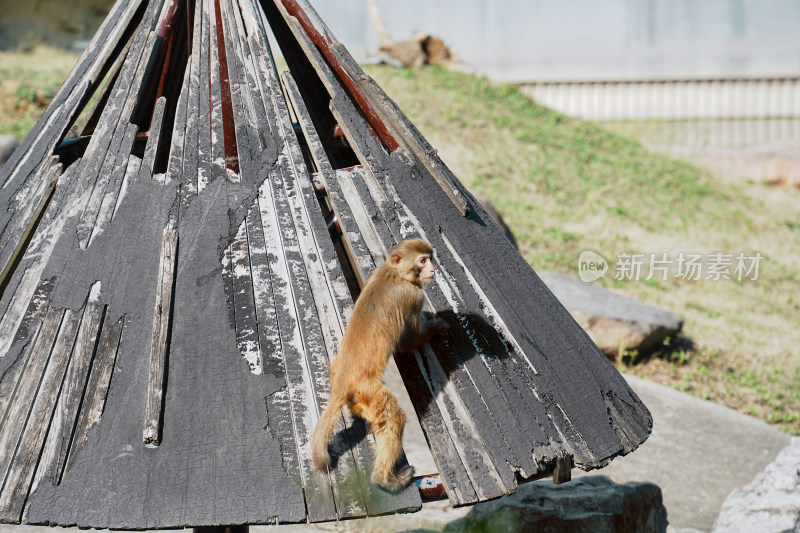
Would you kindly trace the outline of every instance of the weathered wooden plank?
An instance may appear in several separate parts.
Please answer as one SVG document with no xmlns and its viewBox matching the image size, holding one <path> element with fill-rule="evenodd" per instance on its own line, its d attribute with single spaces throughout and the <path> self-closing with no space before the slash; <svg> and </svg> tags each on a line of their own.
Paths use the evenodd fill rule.
<svg viewBox="0 0 800 533">
<path fill-rule="evenodd" d="M 390 249 L 385 247 L 393 241 L 382 239 L 376 225 L 373 221 L 373 215 L 378 216 L 377 208 L 372 215 L 365 204 L 361 199 L 355 181 L 359 179 L 363 183 L 360 176 L 356 177 L 353 175 L 358 173 L 359 169 L 336 170 L 334 181 L 338 184 L 347 207 L 351 214 L 356 225 L 356 229 L 363 240 L 367 251 L 367 257 L 371 258 L 374 265 L 380 265 L 388 255 Z M 359 266 L 362 277 L 372 271 L 364 269 L 369 267 L 369 263 L 364 258 Z M 351 227 L 346 233 L 346 237 L 349 241 L 355 238 L 355 232 Z M 384 222 L 379 222 L 384 230 L 388 229 Z M 389 236 L 388 230 L 383 237 Z M 363 252 L 358 251 L 363 256 Z"/>
<path fill-rule="evenodd" d="M 141 168 L 141 158 L 133 154 L 131 154 L 128 159 L 128 163 L 126 169 L 116 202 L 112 214 L 112 221 L 120 206 L 126 197 L 129 185 L 135 180 Z"/>
<path fill-rule="evenodd" d="M 275 203 L 278 193 L 273 186 L 274 176 L 264 182 L 259 199 L 259 203 L 272 275 L 273 292 L 278 316 L 290 405 L 292 409 L 295 436 L 298 452 L 301 479 L 303 484 L 309 520 L 313 522 L 336 519 L 336 509 L 327 474 L 315 472 L 311 458 L 310 439 L 313 428 L 319 417 L 311 378 L 304 356 L 306 352 L 301 334 L 294 283 L 289 272 L 299 273 L 298 269 L 292 269 L 286 256 L 290 249 L 285 240 L 292 240 L 292 230 L 281 225 Z"/>
<path fill-rule="evenodd" d="M 536 373 L 531 363 L 489 302 L 479 295 L 480 288 L 463 266 L 459 255 L 449 242 L 445 233 L 440 234 L 449 254 L 443 253 L 439 255 L 440 269 L 445 277 L 453 280 L 448 283 L 457 299 L 456 305 L 463 306 L 460 314 L 468 320 L 473 337 L 478 343 L 480 359 L 512 407 L 511 412 L 521 427 L 527 428 L 528 438 L 532 444 L 533 456 L 539 471 L 552 465 L 554 460 L 561 454 L 552 440 L 557 433 L 542 403 L 538 400 L 534 381 Z M 456 268 L 460 268 L 460 280 L 467 278 L 468 284 L 454 280 Z M 481 374 L 482 368 L 477 365 L 471 365 L 471 375 Z M 525 477 L 532 477 L 538 472 L 523 468 Z M 497 418 L 503 416 L 497 409 L 491 409 Z M 507 429 L 509 423 L 505 422 L 501 425 Z M 471 307 L 467 302 L 474 302 Z M 485 327 L 480 327 L 481 321 Z"/>
<path fill-rule="evenodd" d="M 98 176 L 102 165 L 110 166 L 117 152 L 117 146 L 121 141 L 138 94 L 147 64 L 156 44 L 156 34 L 148 31 L 157 16 L 156 1 L 149 4 L 141 24 L 137 28 L 124 65 L 114 85 L 113 91 L 102 113 L 82 160 L 81 175 L 90 182 L 93 189 L 97 187 L 98 180 L 101 186 L 100 190 L 88 197 L 87 204 L 90 208 L 82 227 L 85 235 L 82 245 L 86 245 L 88 238 L 88 228 L 93 227 L 96 210 L 91 208 L 98 202 L 97 198 L 102 193 L 104 184 L 108 179 L 108 173 Z M 107 162 L 107 156 L 112 160 Z"/>
<path fill-rule="evenodd" d="M 396 244 L 393 231 L 389 226 L 387 219 L 390 211 L 388 200 L 374 178 L 368 170 L 359 166 L 345 172 L 336 172 L 347 192 L 348 202 L 355 211 L 361 213 L 362 211 L 366 213 L 366 219 L 359 214 L 359 226 L 363 234 L 371 233 L 369 246 L 372 254 L 376 254 L 380 251 L 380 255 L 389 254 L 387 246 Z M 395 225 L 394 231 L 399 231 L 399 226 Z M 366 223 L 367 218 L 371 223 Z M 361 224 L 362 219 L 365 223 Z"/>
<path fill-rule="evenodd" d="M 471 481 L 454 442 L 444 422 L 437 405 L 418 363 L 420 359 L 416 357 L 395 358 L 407 387 L 414 392 L 410 396 L 430 447 L 441 477 L 442 483 L 453 505 L 464 505 L 480 501 Z"/>
<path fill-rule="evenodd" d="M 127 164 L 130 156 L 132 147 L 138 132 L 138 127 L 134 124 L 130 124 L 126 130 L 118 152 L 116 155 L 114 167 L 110 173 L 108 181 L 102 196 L 98 196 L 100 203 L 97 210 L 97 215 L 89 234 L 88 245 L 91 245 L 94 239 L 102 233 L 108 223 L 109 223 L 120 192 L 127 168 Z"/>
<path fill-rule="evenodd" d="M 255 305 L 255 298 L 247 236 L 246 221 L 243 221 L 228 250 L 233 284 L 233 306 L 237 343 L 241 354 L 253 374 L 261 375 L 263 371 L 259 344 L 258 327 Z"/>
<path fill-rule="evenodd" d="M 257 136 L 257 144 L 253 145 L 263 151 L 272 141 L 269 132 L 271 131 L 261 92 L 261 87 L 257 79 L 259 75 L 255 54 L 259 47 L 253 43 L 257 36 L 250 33 L 256 33 L 256 29 L 251 27 L 248 29 L 246 19 L 254 19 L 252 4 L 246 0 L 235 4 L 233 10 L 236 15 L 233 19 L 236 25 L 236 30 L 239 36 L 237 43 L 242 61 L 243 75 L 243 94 L 248 114 L 254 126 L 254 130 Z"/>
<path fill-rule="evenodd" d="M 208 79 L 201 76 L 202 47 L 206 44 L 204 38 L 207 32 L 205 0 L 196 0 L 191 53 L 184 73 L 185 77 L 174 125 L 168 174 L 169 180 L 180 177 L 182 181 L 181 193 L 185 196 L 196 195 L 199 189 L 198 178 L 198 141 L 202 122 L 208 122 L 200 109 L 201 85 L 208 85 Z M 210 145 L 210 135 L 206 139 Z"/>
<path fill-rule="evenodd" d="M 501 476 L 494 464 L 490 453 L 483 439 L 487 435 L 482 435 L 469 415 L 467 409 L 458 393 L 430 347 L 426 345 L 423 350 L 415 352 L 415 357 L 438 408 L 444 424 L 452 438 L 462 462 L 467 468 L 467 474 L 480 500 L 493 499 L 506 493 L 507 489 Z"/>
<path fill-rule="evenodd" d="M 142 165 L 152 173 L 155 171 L 155 164 L 160 153 L 163 148 L 161 138 L 163 131 L 163 122 L 166 105 L 166 98 L 162 96 L 156 101 L 151 119 L 147 143 L 142 161 Z M 182 141 L 182 130 L 179 137 Z M 180 106 L 180 96 L 179 98 L 178 106 Z"/>
<path fill-rule="evenodd" d="M 81 194 L 86 192 L 75 186 L 78 179 L 77 171 L 80 167 L 79 159 L 59 178 L 59 184 L 40 223 L 35 230 L 33 237 L 19 267 L 12 277 L 11 284 L 15 286 L 14 292 L 7 290 L 9 296 L 3 295 L 4 300 L 8 298 L 5 312 L 0 320 L 0 359 L 8 353 L 19 327 L 25 316 L 25 312 L 41 280 L 41 275 L 54 249 L 55 245 L 68 218 L 76 213 L 70 212 L 70 207 Z"/>
<path fill-rule="evenodd" d="M 34 342 L 40 328 L 42 319 L 48 307 L 52 286 L 51 280 L 42 280 L 38 285 L 34 294 L 30 301 L 17 330 L 14 333 L 14 344 L 29 344 Z M 18 381 L 27 364 L 26 352 L 22 351 L 13 362 L 9 362 L 7 369 L 0 378 L 0 429 L 4 421 L 7 408 L 14 396 Z M 1 357 L 8 358 L 13 356 L 7 352 L 3 352 Z"/>
<path fill-rule="evenodd" d="M 161 250 L 155 309 L 154 309 L 150 356 L 149 376 L 144 415 L 143 440 L 146 445 L 158 446 L 161 440 L 163 401 L 166 384 L 165 379 L 169 345 L 168 347 L 171 316 L 173 303 L 173 283 L 177 257 L 178 236 L 175 221 L 171 219 L 164 231 Z"/>
<path fill-rule="evenodd" d="M 572 461 L 571 456 L 568 455 L 557 458 L 556 465 L 553 475 L 553 484 L 560 484 L 568 482 L 571 480 L 571 475 Z"/>
<path fill-rule="evenodd" d="M 301 480 L 300 468 L 297 445 L 295 439 L 286 370 L 283 357 L 282 344 L 272 278 L 271 265 L 278 257 L 267 255 L 270 250 L 280 246 L 278 242 L 273 242 L 268 246 L 265 240 L 265 229 L 270 238 L 275 238 L 275 233 L 272 229 L 274 222 L 270 217 L 262 221 L 260 208 L 257 202 L 251 209 L 246 219 L 248 243 L 251 260 L 251 267 L 256 310 L 260 355 L 264 374 L 277 378 L 284 384 L 281 388 L 266 398 L 266 407 L 272 433 L 280 443 L 283 465 L 290 479 Z M 259 196 L 269 194 L 269 188 L 265 185 L 259 189 Z"/>
<path fill-rule="evenodd" d="M 384 188 L 384 184 L 387 180 L 386 169 L 380 167 L 376 164 L 370 164 L 366 155 L 384 153 L 383 149 L 375 138 L 370 135 L 364 135 L 359 129 L 364 121 L 358 121 L 354 118 L 352 105 L 342 98 L 337 102 L 331 101 L 330 107 L 333 115 L 342 127 L 343 133 L 354 150 L 361 163 L 360 169 L 351 176 L 362 200 L 367 207 L 373 220 L 382 219 L 384 224 L 373 222 L 376 230 L 384 243 L 393 242 L 400 242 L 395 240 L 402 232 L 402 222 L 399 217 L 401 211 L 400 207 Z M 351 110 L 349 112 L 343 111 L 340 107 Z"/>
<path fill-rule="evenodd" d="M 371 249 L 367 250 L 364 242 L 368 237 L 362 237 L 356 221 L 356 216 L 346 202 L 346 195 L 324 151 L 321 141 L 298 89 L 289 72 L 283 74 L 283 81 L 299 122 L 303 130 L 311 154 L 329 198 L 332 209 L 340 223 L 348 252 L 353 262 L 357 267 L 357 274 L 362 285 L 366 280 L 366 275 L 373 269 L 375 264 L 380 264 L 380 259 L 370 255 Z"/>
<path fill-rule="evenodd" d="M 100 85 L 95 88 L 92 95 L 94 102 L 90 107 L 84 107 L 69 130 L 65 135 L 66 138 L 87 136 L 92 134 L 112 93 L 117 79 L 134 40 L 135 32 L 131 32 L 127 42 L 111 65 L 107 67 L 108 73 L 99 81 Z M 83 119 L 79 123 L 77 119 L 83 116 Z"/>
<path fill-rule="evenodd" d="M 91 177 L 96 176 L 92 192 L 85 205 L 77 229 L 81 247 L 85 248 L 88 244 L 97 221 L 98 214 L 107 192 L 107 188 L 112 177 L 112 170 L 120 151 L 127 157 L 130 153 L 135 134 L 131 136 L 130 131 L 135 127 L 127 122 L 134 109 L 150 56 L 155 53 L 157 38 L 156 32 L 151 32 L 146 41 L 139 51 L 139 60 L 135 65 L 136 69 L 128 68 L 127 61 L 114 92 L 102 115 L 97 129 L 90 142 L 83 160 L 85 168 L 81 171 Z M 131 50 L 136 52 L 136 41 Z"/>
<path fill-rule="evenodd" d="M 220 62 L 217 24 L 217 20 L 213 3 L 209 0 L 207 5 L 203 8 L 208 10 L 209 30 L 209 40 L 210 46 L 209 50 L 210 108 L 211 125 L 210 138 L 210 156 L 211 171 L 210 180 L 226 179 L 226 143 L 222 111 L 222 91 L 219 66 Z"/>
<path fill-rule="evenodd" d="M 201 193 L 212 178 L 212 105 L 210 89 L 211 80 L 210 55 L 211 51 L 209 10 L 210 0 L 202 0 L 201 25 L 198 80 L 199 86 L 197 116 L 202 118 L 197 125 L 187 130 L 192 135 L 188 134 L 187 147 L 188 158 L 192 158 L 196 155 L 196 172 L 193 166 L 184 165 L 185 182 L 190 182 L 196 179 L 197 183 L 197 194 Z M 189 159 L 186 163 L 195 164 Z M 189 117 L 195 114 L 190 112 Z"/>
<path fill-rule="evenodd" d="M 250 144 L 253 137 L 251 132 L 250 117 L 244 107 L 243 103 L 239 53 L 238 47 L 233 42 L 238 39 L 233 29 L 232 16 L 229 10 L 230 5 L 227 0 L 219 0 L 217 4 L 218 14 L 216 21 L 222 32 L 217 34 L 223 38 L 217 40 L 221 59 L 223 50 L 225 55 L 225 63 L 220 65 L 221 77 L 227 73 L 227 78 L 222 80 L 223 85 L 227 85 L 227 95 L 223 86 L 223 99 L 228 95 L 230 99 L 229 105 L 232 111 L 233 129 L 235 133 L 237 152 L 237 160 L 240 167 L 247 167 L 253 159 L 253 153 Z M 227 122 L 224 114 L 222 119 Z"/>
<path fill-rule="evenodd" d="M 63 319 L 45 370 L 37 387 L 35 395 L 30 399 L 32 403 L 27 420 L 23 422 L 24 429 L 17 444 L 13 458 L 0 493 L 0 520 L 7 522 L 18 522 L 20 518 L 51 422 L 54 410 L 62 389 L 66 368 L 69 362 L 81 317 L 69 309 L 63 313 Z M 14 427 L 4 427 L 4 431 L 15 431 Z"/>
<path fill-rule="evenodd" d="M 24 356 L 26 360 L 25 368 L 17 384 L 16 389 L 3 417 L 0 427 L 0 479 L 5 479 L 9 471 L 14 456 L 26 425 L 46 367 L 64 314 L 64 310 L 57 310 L 50 308 L 46 313 L 35 341 L 29 344 Z"/>
<path fill-rule="evenodd" d="M 79 413 L 82 400 L 93 361 L 105 308 L 100 302 L 101 283 L 97 282 L 92 288 L 85 306 L 62 387 L 41 457 L 29 492 L 34 492 L 38 484 L 44 481 L 54 484 L 60 483 Z"/>
<path fill-rule="evenodd" d="M 107 395 L 116 361 L 117 353 L 123 329 L 123 319 L 112 324 L 107 318 L 103 322 L 92 363 L 88 380 L 84 391 L 80 410 L 64 465 L 61 471 L 61 477 L 69 469 L 74 460 L 77 453 L 85 443 L 90 429 L 99 422 L 104 409 Z"/>
<path fill-rule="evenodd" d="M 255 72 L 255 78 L 261 103 L 265 111 L 264 122 L 267 128 L 261 127 L 261 135 L 265 137 L 268 133 L 276 133 L 278 124 L 272 105 L 272 87 L 276 81 L 275 68 L 262 16 L 263 12 L 260 6 L 255 6 L 255 3 L 243 2 L 244 18 L 248 33 L 248 42 L 251 50 Z M 269 142 L 264 137 L 261 142 Z"/>
<path fill-rule="evenodd" d="M 260 147 L 255 132 L 256 113 L 249 96 L 249 89 L 246 80 L 243 51 L 241 45 L 241 41 L 244 36 L 239 34 L 235 19 L 240 18 L 235 12 L 230 0 L 221 0 L 220 4 L 227 61 L 231 99 L 236 135 L 236 142 L 240 169 L 249 168 L 255 159 Z"/>
<path fill-rule="evenodd" d="M 372 78 L 363 73 L 356 63 L 339 43 L 335 43 L 331 48 L 332 53 L 339 58 L 342 65 L 349 70 L 384 123 L 408 152 L 412 154 L 428 171 L 461 214 L 465 217 L 469 212 L 469 205 L 454 182 L 458 180 L 438 156 L 437 150 L 432 147 L 400 109 L 393 100 L 388 97 Z"/>
<path fill-rule="evenodd" d="M 60 164 L 56 164 L 58 158 L 52 157 L 46 159 L 37 171 L 37 175 L 27 188 L 15 195 L 14 201 L 21 208 L 14 211 L 13 218 L 0 235 L 0 264 L 3 268 L 0 272 L 0 286 L 11 275 L 13 266 L 19 255 L 24 253 L 24 247 L 30 234 L 34 231 L 41 215 L 47 204 L 56 185 L 62 168 Z"/>
</svg>

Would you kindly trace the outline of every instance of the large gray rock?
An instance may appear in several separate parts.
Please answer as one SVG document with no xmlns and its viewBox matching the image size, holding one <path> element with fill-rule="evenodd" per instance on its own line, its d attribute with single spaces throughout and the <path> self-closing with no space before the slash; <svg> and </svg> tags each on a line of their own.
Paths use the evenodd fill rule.
<svg viewBox="0 0 800 533">
<path fill-rule="evenodd" d="M 15 138 L 9 135 L 0 135 L 0 168 L 5 163 L 12 154 L 17 147 L 18 143 Z"/>
<path fill-rule="evenodd" d="M 536 271 L 543 281 L 602 351 L 613 360 L 621 350 L 636 350 L 642 353 L 659 346 L 666 337 L 675 335 L 682 329 L 683 319 L 672 313 L 611 292 L 599 286 L 584 282 L 570 276 L 547 271 Z"/>
<path fill-rule="evenodd" d="M 553 485 L 551 481 L 536 482 L 520 486 L 515 494 L 497 500 L 476 505 L 466 517 L 448 524 L 444 531 L 467 531 L 473 533 L 513 533 L 527 531 L 560 533 L 566 531 L 578 533 L 634 533 L 665 532 L 667 528 L 667 518 L 659 486 L 646 482 L 617 485 L 605 476 L 588 476 L 560 485 Z"/>
<path fill-rule="evenodd" d="M 767 533 L 800 532 L 800 437 L 796 437 L 753 481 L 739 490 L 734 491 L 726 498 L 714 527 L 714 533 L 749 533 L 754 532 Z"/>
</svg>

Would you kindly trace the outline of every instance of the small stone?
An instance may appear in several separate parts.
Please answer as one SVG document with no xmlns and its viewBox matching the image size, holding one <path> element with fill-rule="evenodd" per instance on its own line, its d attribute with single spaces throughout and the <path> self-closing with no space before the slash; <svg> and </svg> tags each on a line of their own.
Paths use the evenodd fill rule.
<svg viewBox="0 0 800 533">
<path fill-rule="evenodd" d="M 604 476 L 586 476 L 561 485 L 553 485 L 551 481 L 533 482 L 519 486 L 516 493 L 496 500 L 475 505 L 468 515 L 447 525 L 444 531 L 469 531 L 473 533 L 516 533 L 524 531 L 536 531 L 542 533 L 554 533 L 563 531 L 593 533 L 636 533 L 667 532 L 667 514 L 662 502 L 661 488 L 651 483 L 643 482 L 616 484 Z"/>
</svg>

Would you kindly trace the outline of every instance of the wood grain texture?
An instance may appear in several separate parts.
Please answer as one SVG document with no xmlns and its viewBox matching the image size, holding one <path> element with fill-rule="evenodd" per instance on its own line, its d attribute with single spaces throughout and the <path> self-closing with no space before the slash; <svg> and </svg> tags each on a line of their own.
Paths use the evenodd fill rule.
<svg viewBox="0 0 800 533">
<path fill-rule="evenodd" d="M 20 520 L 34 474 L 37 468 L 45 439 L 50 428 L 55 407 L 62 390 L 67 365 L 71 357 L 80 318 L 73 312 L 69 310 L 64 312 L 58 335 L 50 353 L 45 371 L 38 385 L 39 389 L 33 398 L 30 412 L 24 424 L 24 429 L 17 444 L 15 453 L 0 494 L 0 520 L 7 522 Z M 10 428 L 4 428 L 4 432 L 13 433 Z"/>
<path fill-rule="evenodd" d="M 95 354 L 98 349 L 97 344 L 105 308 L 100 302 L 101 287 L 99 283 L 94 286 L 89 295 L 82 315 L 79 328 L 75 328 L 77 335 L 71 348 L 72 352 L 47 436 L 31 487 L 30 492 L 34 491 L 39 482 L 59 483 L 61 479 L 71 444 L 74 439 L 74 434 L 91 369 L 95 360 Z M 62 327 L 65 338 L 72 331 L 70 327 Z"/>
<path fill-rule="evenodd" d="M 83 393 L 80 411 L 63 465 L 60 470 L 58 478 L 53 479 L 60 482 L 64 472 L 68 470 L 74 460 L 76 454 L 87 440 L 89 430 L 99 422 L 104 409 L 112 374 L 115 364 L 122 331 L 123 321 L 112 324 L 104 322 L 96 345 L 90 373 Z M 90 348 L 87 343 L 80 354 L 81 359 L 85 360 L 90 352 Z"/>
<path fill-rule="evenodd" d="M 150 360 L 148 384 L 144 412 L 143 440 L 146 445 L 156 446 L 160 443 L 162 428 L 162 416 L 166 373 L 173 299 L 174 276 L 177 258 L 178 236 L 174 221 L 170 221 L 164 231 L 161 250 L 155 307 L 153 313 L 153 323 L 150 347 Z"/>
</svg>

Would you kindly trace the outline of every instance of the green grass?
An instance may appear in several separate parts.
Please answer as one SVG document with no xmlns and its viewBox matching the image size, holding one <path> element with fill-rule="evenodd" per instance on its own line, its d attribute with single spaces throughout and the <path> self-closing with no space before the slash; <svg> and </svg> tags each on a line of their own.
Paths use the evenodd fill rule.
<svg viewBox="0 0 800 533">
<path fill-rule="evenodd" d="M 38 48 L 34 52 L 26 54 L 14 53 L 0 53 L 0 134 L 12 135 L 19 140 L 23 139 L 32 128 L 49 103 L 53 98 L 75 62 L 76 58 L 73 54 L 49 48 Z"/>
</svg>

